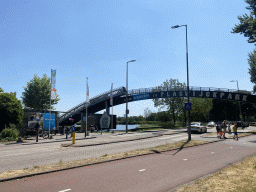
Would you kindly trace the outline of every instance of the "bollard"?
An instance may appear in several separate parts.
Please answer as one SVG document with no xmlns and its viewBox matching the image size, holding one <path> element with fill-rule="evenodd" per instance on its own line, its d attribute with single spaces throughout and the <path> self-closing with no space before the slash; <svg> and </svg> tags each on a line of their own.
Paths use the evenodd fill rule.
<svg viewBox="0 0 256 192">
<path fill-rule="evenodd" d="M 73 132 L 73 136 L 72 143 L 75 144 L 75 132 Z"/>
</svg>

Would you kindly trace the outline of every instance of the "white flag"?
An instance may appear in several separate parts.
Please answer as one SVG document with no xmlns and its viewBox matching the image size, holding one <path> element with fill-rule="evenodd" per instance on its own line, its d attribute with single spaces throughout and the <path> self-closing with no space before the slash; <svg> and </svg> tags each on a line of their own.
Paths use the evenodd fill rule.
<svg viewBox="0 0 256 192">
<path fill-rule="evenodd" d="M 56 98 L 56 91 L 55 87 L 56 81 L 56 70 L 52 70 L 51 68 L 51 100 L 57 99 Z"/>
</svg>

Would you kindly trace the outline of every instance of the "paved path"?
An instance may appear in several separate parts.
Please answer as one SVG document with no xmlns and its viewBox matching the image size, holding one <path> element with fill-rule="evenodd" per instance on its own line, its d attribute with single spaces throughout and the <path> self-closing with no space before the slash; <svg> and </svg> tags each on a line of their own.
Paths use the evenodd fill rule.
<svg viewBox="0 0 256 192">
<path fill-rule="evenodd" d="M 22 191 L 47 191 L 51 192 L 66 191 L 79 192 L 83 191 L 92 192 L 102 191 L 107 192 L 121 191 L 128 192 L 136 192 L 134 191 L 146 192 L 169 191 L 183 184 L 196 179 L 200 177 L 217 171 L 232 163 L 237 163 L 248 156 L 256 153 L 256 135 L 241 138 L 237 141 L 232 139 L 223 140 L 219 142 L 212 143 L 195 147 L 185 148 L 179 151 L 178 150 L 142 156 L 85 167 L 53 173 L 0 183 L 0 190 L 9 192 L 16 191 L 24 192 Z"/>
</svg>

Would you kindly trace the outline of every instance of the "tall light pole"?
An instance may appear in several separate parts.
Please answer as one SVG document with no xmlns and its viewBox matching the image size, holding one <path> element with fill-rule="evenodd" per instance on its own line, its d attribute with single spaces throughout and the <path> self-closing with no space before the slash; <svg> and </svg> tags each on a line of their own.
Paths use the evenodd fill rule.
<svg viewBox="0 0 256 192">
<path fill-rule="evenodd" d="M 241 108 L 240 101 L 237 103 L 239 103 L 240 117 L 239 117 L 241 121 L 242 112 L 241 114 Z M 239 93 L 238 80 L 233 80 L 229 82 L 237 82 L 237 89 Z"/>
<path fill-rule="evenodd" d="M 130 62 L 134 62 L 137 60 L 130 60 L 132 61 L 128 61 L 127 64 L 126 79 L 126 134 L 128 131 L 128 63 Z"/>
<path fill-rule="evenodd" d="M 177 25 L 170 27 L 173 29 L 178 28 L 184 26 L 186 27 L 186 56 L 187 72 L 187 103 L 189 103 L 189 94 L 190 96 L 189 91 L 189 76 L 188 61 L 188 48 L 187 33 L 187 25 Z M 190 120 L 190 110 L 188 110 L 188 141 L 192 140 L 191 139 L 191 135 Z"/>
</svg>

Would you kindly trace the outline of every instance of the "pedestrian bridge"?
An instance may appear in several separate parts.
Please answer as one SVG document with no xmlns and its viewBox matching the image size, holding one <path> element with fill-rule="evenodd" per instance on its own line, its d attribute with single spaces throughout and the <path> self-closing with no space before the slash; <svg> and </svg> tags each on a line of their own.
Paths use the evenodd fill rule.
<svg viewBox="0 0 256 192">
<path fill-rule="evenodd" d="M 221 88 L 199 87 L 189 87 L 189 97 L 209 98 L 243 102 L 256 103 L 256 96 L 251 92 L 242 90 L 228 89 Z M 86 101 L 74 107 L 69 110 L 64 114 L 59 116 L 59 124 L 62 125 L 68 122 L 68 120 L 71 116 L 74 121 L 73 123 L 77 122 L 81 120 L 81 113 L 86 113 L 86 105 L 87 107 L 87 112 L 93 114 L 104 109 L 110 106 L 110 90 L 101 94 L 91 98 L 88 104 Z M 187 92 L 187 86 L 179 87 L 162 87 L 158 86 L 160 87 L 147 88 L 128 90 L 128 102 L 131 102 L 140 100 L 151 99 L 163 98 L 180 97 L 187 97 L 188 93 Z M 113 104 L 114 106 L 126 103 L 126 90 L 124 87 L 120 87 L 113 90 L 112 95 L 113 93 Z"/>
</svg>

